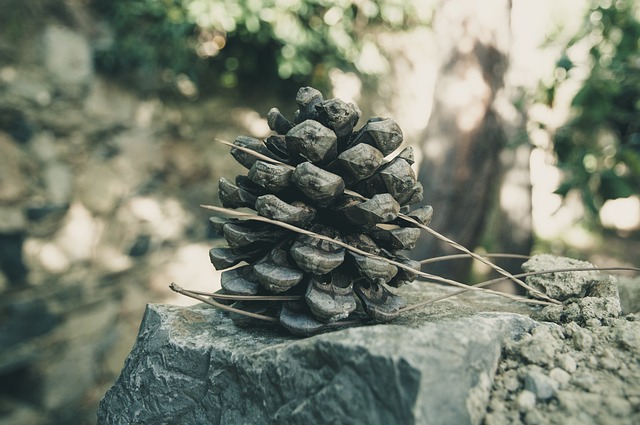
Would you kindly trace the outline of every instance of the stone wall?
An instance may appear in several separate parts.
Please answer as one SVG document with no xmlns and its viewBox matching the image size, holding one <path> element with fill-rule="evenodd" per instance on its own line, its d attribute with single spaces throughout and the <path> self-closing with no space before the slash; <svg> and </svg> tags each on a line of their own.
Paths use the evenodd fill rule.
<svg viewBox="0 0 640 425">
<path fill-rule="evenodd" d="M 237 165 L 227 160 L 227 149 L 213 142 L 213 136 L 232 140 L 238 134 L 259 134 L 267 128 L 259 114 L 226 95 L 196 103 L 178 101 L 168 102 L 136 91 L 96 72 L 93 66 L 93 48 L 98 36 L 92 26 L 77 24 L 92 21 L 83 15 L 71 22 L 49 17 L 31 33 L 25 33 L 14 43 L 3 36 L 0 47 L 0 424 L 94 424 L 97 403 L 115 379 L 132 344 L 147 301 L 177 301 L 167 287 L 172 279 L 191 287 L 214 289 L 217 277 L 208 260 L 208 216 L 198 205 L 216 202 L 218 176 L 238 174 Z M 272 103 L 265 99 L 263 115 Z"/>
</svg>

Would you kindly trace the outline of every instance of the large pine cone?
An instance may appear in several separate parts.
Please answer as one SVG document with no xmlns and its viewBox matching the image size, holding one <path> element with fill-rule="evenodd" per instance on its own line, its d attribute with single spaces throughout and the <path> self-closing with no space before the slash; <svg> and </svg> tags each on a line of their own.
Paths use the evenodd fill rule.
<svg viewBox="0 0 640 425">
<path fill-rule="evenodd" d="M 372 257 L 352 252 L 337 244 L 291 231 L 270 223 L 210 218 L 213 228 L 226 239 L 228 246 L 210 249 L 210 260 L 217 270 L 223 270 L 244 261 L 248 264 L 222 273 L 221 283 L 224 293 L 235 295 L 304 294 L 304 301 L 272 302 L 239 301 L 235 308 L 276 314 L 283 326 L 295 334 L 309 335 L 327 328 L 327 324 L 345 319 L 357 310 L 359 306 L 372 320 L 384 322 L 395 318 L 405 305 L 404 300 L 388 291 L 387 286 L 397 287 L 412 281 L 416 275 L 379 258 L 387 258 L 419 270 L 419 263 L 399 254 L 414 247 L 421 230 L 398 217 L 399 213 L 406 213 L 426 225 L 430 221 L 432 209 L 428 206 L 412 211 L 408 206 L 422 201 L 422 187 L 411 168 L 414 153 L 407 147 L 391 160 L 383 159 L 402 145 L 403 137 L 401 129 L 393 119 L 372 117 L 359 131 L 353 131 L 362 113 L 356 106 L 338 99 L 324 100 L 320 92 L 310 87 L 302 87 L 295 98 L 299 108 L 292 123 L 274 107 L 267 114 L 268 124 L 275 133 L 264 141 L 245 136 L 238 137 L 233 145 L 253 150 L 277 161 L 269 162 L 237 148 L 231 150 L 232 156 L 249 171 L 246 175 L 237 176 L 234 182 L 222 177 L 219 182 L 219 195 L 224 208 L 250 208 L 268 219 L 293 225 L 350 245 L 378 257 Z"/>
</svg>

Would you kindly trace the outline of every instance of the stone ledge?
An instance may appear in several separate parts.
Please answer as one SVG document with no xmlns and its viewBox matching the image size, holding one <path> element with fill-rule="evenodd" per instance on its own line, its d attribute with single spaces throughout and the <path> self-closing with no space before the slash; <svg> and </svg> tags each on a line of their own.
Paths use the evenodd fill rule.
<svg viewBox="0 0 640 425">
<path fill-rule="evenodd" d="M 536 323 L 524 315 L 509 313 L 482 313 L 470 303 L 445 302 L 436 304 L 437 308 L 406 316 L 391 324 L 358 327 L 324 334 L 301 340 L 274 329 L 238 329 L 224 313 L 203 305 L 185 307 L 151 304 L 147 307 L 138 338 L 119 379 L 102 400 L 98 415 L 100 424 L 159 423 L 261 424 L 274 423 L 354 424 L 433 423 L 479 424 L 484 417 L 496 368 L 505 341 L 515 339 L 532 329 Z M 426 283 L 407 290 L 416 298 L 427 289 L 437 292 L 444 291 Z M 491 310 L 496 297 L 470 296 L 485 306 L 484 310 Z M 507 301 L 513 309 L 528 309 Z"/>
<path fill-rule="evenodd" d="M 564 304 L 535 308 L 493 295 L 468 292 L 404 314 L 391 323 L 346 329 L 299 340 L 279 328 L 257 327 L 240 329 L 224 313 L 203 305 L 187 307 L 148 304 L 137 341 L 116 384 L 106 394 L 98 411 L 99 424 L 147 423 L 152 424 L 391 424 L 478 424 L 493 425 L 565 423 L 630 425 L 640 423 L 640 318 L 632 313 L 621 317 L 616 279 L 610 276 L 572 271 L 552 274 L 534 282 L 541 290 L 557 289 Z M 453 293 L 456 289 L 427 283 L 416 283 L 400 288 L 399 293 L 411 304 Z M 546 270 L 586 265 L 569 259 L 545 255 L 536 257 L 523 266 L 529 270 Z"/>
</svg>

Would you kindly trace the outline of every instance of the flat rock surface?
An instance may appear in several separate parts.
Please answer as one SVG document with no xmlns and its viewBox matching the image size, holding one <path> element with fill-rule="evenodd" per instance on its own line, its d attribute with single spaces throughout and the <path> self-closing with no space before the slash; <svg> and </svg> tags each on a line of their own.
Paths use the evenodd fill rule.
<svg viewBox="0 0 640 425">
<path fill-rule="evenodd" d="M 419 282 L 398 290 L 410 304 L 441 300 L 405 313 L 391 323 L 348 328 L 300 340 L 275 327 L 237 328 L 226 314 L 205 305 L 186 307 L 148 304 L 137 341 L 116 384 L 104 396 L 98 414 L 99 424 L 432 424 L 532 425 L 537 424 L 635 425 L 640 423 L 640 317 L 631 313 L 621 317 L 616 278 L 588 272 L 581 276 L 572 271 L 529 283 L 556 293 L 565 302 L 544 308 L 478 292 L 468 292 L 442 300 L 444 295 L 456 293 L 457 289 Z M 567 260 L 546 256 L 527 263 L 530 270 L 567 267 Z"/>
<path fill-rule="evenodd" d="M 104 397 L 98 415 L 100 424 L 152 423 L 157 424 L 267 424 L 272 423 L 313 424 L 480 424 L 485 414 L 494 376 L 504 344 L 531 330 L 536 322 L 521 314 L 530 311 L 529 307 L 499 297 L 467 293 L 460 297 L 440 302 L 401 317 L 391 324 L 364 326 L 336 331 L 304 339 L 293 337 L 276 328 L 237 328 L 226 314 L 204 305 L 185 307 L 152 304 L 147 307 L 138 338 L 119 379 Z M 433 298 L 451 290 L 420 282 L 402 291 L 409 302 L 416 302 L 426 297 Z"/>
</svg>

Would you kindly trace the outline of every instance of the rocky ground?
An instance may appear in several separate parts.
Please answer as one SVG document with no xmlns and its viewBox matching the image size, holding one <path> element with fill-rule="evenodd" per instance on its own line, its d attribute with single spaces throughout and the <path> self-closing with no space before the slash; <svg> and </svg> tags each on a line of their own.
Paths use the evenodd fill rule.
<svg viewBox="0 0 640 425">
<path fill-rule="evenodd" d="M 559 273 L 551 278 L 543 276 L 536 279 L 540 286 L 563 302 L 562 306 L 548 307 L 534 316 L 541 320 L 537 327 L 517 341 L 507 342 L 495 379 L 484 423 L 488 425 L 509 424 L 637 424 L 640 420 L 640 317 L 632 312 L 621 317 L 615 280 L 610 277 L 599 277 L 596 273 Z M 549 256 L 540 256 L 529 262 L 527 267 L 531 270 L 542 270 L 554 267 L 589 266 L 588 263 L 565 259 L 560 262 Z M 637 312 L 638 297 L 625 299 L 626 307 Z M 640 280 L 636 279 L 625 285 L 624 294 L 628 293 L 640 284 Z"/>
<path fill-rule="evenodd" d="M 507 344 L 496 375 L 484 423 L 488 425 L 509 424 L 637 424 L 640 419 L 640 368 L 638 357 L 640 350 L 640 326 L 637 315 L 631 315 L 621 318 L 612 318 L 602 322 L 594 318 L 580 327 L 575 321 L 562 325 L 542 323 L 530 333 L 525 334 L 521 340 Z"/>
</svg>

